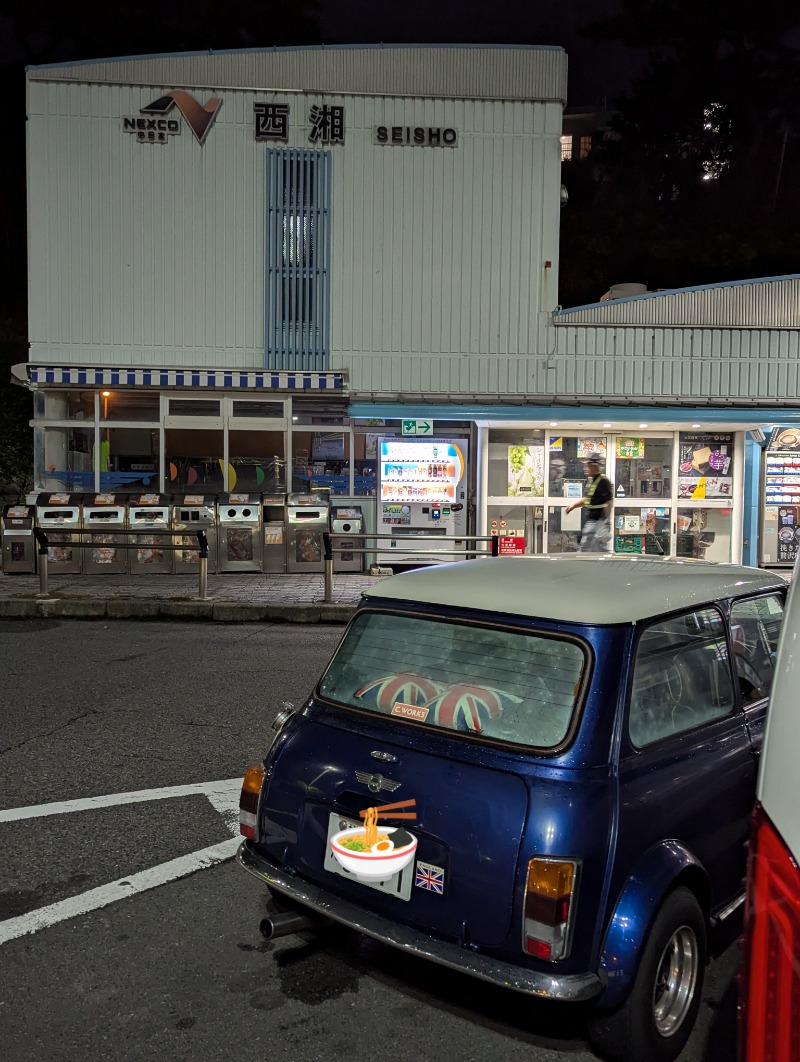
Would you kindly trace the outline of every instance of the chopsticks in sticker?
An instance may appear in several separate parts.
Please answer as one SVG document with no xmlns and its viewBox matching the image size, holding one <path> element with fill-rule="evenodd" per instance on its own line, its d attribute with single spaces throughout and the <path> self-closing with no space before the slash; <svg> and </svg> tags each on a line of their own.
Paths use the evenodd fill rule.
<svg viewBox="0 0 800 1062">
<path fill-rule="evenodd" d="M 416 807 L 416 799 L 411 799 L 384 805 L 376 808 L 376 817 L 388 817 L 400 819 L 416 819 L 416 811 L 408 812 L 394 811 L 396 809 Z M 369 808 L 358 813 L 361 818 L 365 818 Z"/>
</svg>

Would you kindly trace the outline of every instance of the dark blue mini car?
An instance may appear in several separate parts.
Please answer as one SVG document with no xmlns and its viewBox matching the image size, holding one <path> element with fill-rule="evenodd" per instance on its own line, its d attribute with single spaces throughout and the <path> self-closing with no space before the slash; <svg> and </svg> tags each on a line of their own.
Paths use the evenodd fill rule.
<svg viewBox="0 0 800 1062">
<path fill-rule="evenodd" d="M 402 574 L 379 582 L 366 595 L 310 699 L 299 712 L 284 712 L 264 763 L 248 771 L 242 794 L 240 860 L 272 893 L 274 910 L 261 929 L 274 937 L 331 918 L 393 946 L 520 992 L 555 1000 L 592 1001 L 591 1035 L 598 1051 L 626 1062 L 657 1062 L 675 1059 L 688 1039 L 700 1002 L 710 925 L 732 913 L 742 901 L 746 833 L 786 588 L 785 580 L 755 569 L 690 561 L 560 555 L 475 560 Z"/>
</svg>

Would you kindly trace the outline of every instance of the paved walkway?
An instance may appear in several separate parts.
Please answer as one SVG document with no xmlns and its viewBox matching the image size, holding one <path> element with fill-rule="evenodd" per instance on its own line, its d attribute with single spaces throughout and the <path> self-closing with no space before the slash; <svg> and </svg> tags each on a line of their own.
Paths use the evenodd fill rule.
<svg viewBox="0 0 800 1062">
<path fill-rule="evenodd" d="M 136 577 L 121 575 L 49 575 L 47 598 L 39 598 L 39 576 L 0 573 L 0 618 L 68 617 L 81 618 L 155 618 L 215 620 L 225 622 L 287 621 L 344 623 L 349 619 L 364 590 L 376 584 L 382 577 L 348 573 L 334 574 L 330 604 L 324 601 L 324 574 L 209 574 L 208 579 L 208 600 L 200 600 L 198 577 L 193 575 L 155 575 Z"/>
</svg>

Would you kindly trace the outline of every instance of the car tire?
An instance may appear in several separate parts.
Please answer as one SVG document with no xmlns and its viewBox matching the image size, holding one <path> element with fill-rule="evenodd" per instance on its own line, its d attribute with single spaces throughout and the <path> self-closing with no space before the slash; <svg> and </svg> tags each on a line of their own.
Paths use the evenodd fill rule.
<svg viewBox="0 0 800 1062">
<path fill-rule="evenodd" d="M 707 957 L 707 944 L 705 919 L 695 896 L 688 888 L 680 887 L 668 895 L 657 914 L 644 945 L 638 970 L 631 992 L 622 1006 L 611 1012 L 596 1012 L 589 1020 L 590 1037 L 594 1047 L 605 1057 L 623 1062 L 673 1062 L 681 1052 L 692 1031 L 700 1004 Z"/>
</svg>

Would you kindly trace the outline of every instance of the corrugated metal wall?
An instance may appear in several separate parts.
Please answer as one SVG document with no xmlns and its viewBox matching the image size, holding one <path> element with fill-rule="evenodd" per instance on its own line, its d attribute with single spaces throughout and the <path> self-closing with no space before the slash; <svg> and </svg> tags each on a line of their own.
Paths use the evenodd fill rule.
<svg viewBox="0 0 800 1062">
<path fill-rule="evenodd" d="M 32 359 L 126 364 L 259 367 L 264 361 L 265 221 L 265 145 L 254 140 L 253 101 L 287 99 L 279 94 L 222 91 L 223 104 L 202 148 L 187 129 L 164 145 L 141 144 L 122 128 L 122 116 L 136 114 L 164 89 L 39 82 L 29 84 L 30 260 L 30 331 Z M 345 144 L 332 144 L 331 353 L 346 370 L 352 357 L 364 354 L 375 360 L 374 375 L 391 378 L 397 354 L 518 354 L 542 349 L 546 312 L 557 302 L 558 234 L 558 204 L 560 104 L 305 95 L 290 97 L 290 147 L 308 147 L 308 110 L 317 103 L 345 107 Z M 458 147 L 387 146 L 372 142 L 376 125 L 449 127 L 458 131 Z"/>
<path fill-rule="evenodd" d="M 789 277 L 737 282 L 651 294 L 574 309 L 567 308 L 556 315 L 556 323 L 561 325 L 582 324 L 611 325 L 662 325 L 668 327 L 715 326 L 726 328 L 800 328 L 800 276 Z"/>
<path fill-rule="evenodd" d="M 159 94 L 157 89 L 37 83 L 29 86 L 28 157 L 29 187 L 29 318 L 31 359 L 115 364 L 262 367 L 263 361 L 264 272 L 264 151 L 252 138 L 252 96 L 229 93 L 202 148 L 187 128 L 163 145 L 139 144 L 134 135 L 122 131 L 122 115 L 134 115 Z"/>
<path fill-rule="evenodd" d="M 237 87 L 317 92 L 401 95 L 567 101 L 567 57 L 562 48 L 531 47 L 420 45 L 355 46 L 216 52 L 110 60 L 29 68 L 29 79 L 111 82 L 146 85 Z"/>
<path fill-rule="evenodd" d="M 536 104 L 356 98 L 348 102 L 348 153 L 334 159 L 333 263 L 332 272 L 334 317 L 331 349 L 347 363 L 351 355 L 367 354 L 376 359 L 375 372 L 392 375 L 392 360 L 403 354 L 502 354 L 528 352 L 539 348 L 539 314 L 545 275 L 555 277 L 558 264 L 558 217 L 547 219 L 546 203 L 558 202 L 558 132 L 545 135 L 547 105 Z M 456 148 L 374 145 L 371 138 L 374 125 L 450 127 L 458 130 L 459 142 Z"/>
<path fill-rule="evenodd" d="M 351 389 L 356 397 L 402 397 L 424 401 L 434 394 L 441 399 L 484 398 L 549 400 L 555 403 L 681 403 L 740 404 L 747 403 L 796 405 L 800 398 L 800 330 L 619 328 L 556 327 L 549 330 L 550 354 L 509 357 L 451 356 L 428 359 L 407 355 L 394 359 L 388 371 L 381 371 L 380 360 L 362 356 L 349 358 Z"/>
</svg>

